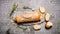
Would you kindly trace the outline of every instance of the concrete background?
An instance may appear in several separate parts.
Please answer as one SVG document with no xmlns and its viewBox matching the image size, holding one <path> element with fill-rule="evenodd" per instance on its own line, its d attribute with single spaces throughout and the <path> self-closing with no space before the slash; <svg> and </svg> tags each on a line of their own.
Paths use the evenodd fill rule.
<svg viewBox="0 0 60 34">
<path fill-rule="evenodd" d="M 42 26 L 41 30 L 37 31 L 33 31 L 29 33 L 31 34 L 60 34 L 60 0 L 0 0 L 0 34 L 8 34 L 5 32 L 9 29 L 10 29 L 9 32 L 9 34 L 28 34 L 28 33 L 24 33 L 24 32 L 22 29 L 18 28 L 17 29 L 15 23 L 12 23 L 8 16 L 9 16 L 10 12 L 10 8 L 11 9 L 14 2 L 16 2 L 20 5 L 17 7 L 21 8 L 18 10 L 18 12 L 21 11 L 19 12 L 24 11 L 26 10 L 22 10 L 23 5 L 24 6 L 28 6 L 33 8 L 37 11 L 40 5 L 41 6 L 42 6 L 46 8 L 46 12 L 47 12 L 54 16 L 55 17 L 50 20 L 53 24 L 53 27 L 51 29 L 47 30 L 45 28 L 45 23 L 42 24 L 41 26 Z M 29 28 L 27 31 L 24 31 L 27 32 L 29 31 Z"/>
</svg>

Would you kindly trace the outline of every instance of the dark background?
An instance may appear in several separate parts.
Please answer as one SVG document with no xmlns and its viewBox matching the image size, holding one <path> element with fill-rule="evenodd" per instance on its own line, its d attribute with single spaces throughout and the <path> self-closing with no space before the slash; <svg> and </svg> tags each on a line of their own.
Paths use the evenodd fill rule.
<svg viewBox="0 0 60 34">
<path fill-rule="evenodd" d="M 46 30 L 44 26 L 46 25 L 43 23 L 42 26 L 41 30 L 37 31 L 34 31 L 35 34 L 60 34 L 60 0 L 0 0 L 0 34 L 6 34 L 6 31 L 10 28 L 11 28 L 9 32 L 11 33 L 9 34 L 23 34 L 25 33 L 21 30 L 23 29 L 17 28 L 16 27 L 14 24 L 16 23 L 12 23 L 8 16 L 9 16 L 10 12 L 10 8 L 11 9 L 14 2 L 17 2 L 19 4 L 20 10 L 20 11 L 24 11 L 20 9 L 22 8 L 22 7 L 26 5 L 27 6 L 34 8 L 36 10 L 38 10 L 39 6 L 41 6 L 45 7 L 46 11 L 47 12 L 54 16 L 50 21 L 53 23 L 53 27 L 51 29 L 47 30 Z"/>
</svg>

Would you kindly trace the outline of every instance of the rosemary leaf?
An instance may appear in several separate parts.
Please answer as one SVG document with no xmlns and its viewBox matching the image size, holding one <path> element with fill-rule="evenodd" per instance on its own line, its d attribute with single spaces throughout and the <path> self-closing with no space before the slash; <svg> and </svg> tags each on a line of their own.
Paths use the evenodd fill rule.
<svg viewBox="0 0 60 34">
<path fill-rule="evenodd" d="M 22 27 L 24 26 L 18 28 L 21 28 L 23 30 L 27 30 L 27 27 Z"/>
<path fill-rule="evenodd" d="M 27 6 L 24 6 L 23 9 L 33 9 Z"/>
<path fill-rule="evenodd" d="M 19 5 L 15 2 L 14 2 L 10 15 L 11 16 L 15 10 L 18 6 Z"/>
<path fill-rule="evenodd" d="M 23 30 L 27 30 L 27 28 L 22 28 Z"/>
<path fill-rule="evenodd" d="M 18 27 L 21 25 L 17 24 L 15 25 L 17 26 L 16 29 L 17 27 L 23 29 L 21 30 L 26 30 L 27 29 L 26 25 L 25 27 L 21 26 L 23 27 Z"/>
</svg>

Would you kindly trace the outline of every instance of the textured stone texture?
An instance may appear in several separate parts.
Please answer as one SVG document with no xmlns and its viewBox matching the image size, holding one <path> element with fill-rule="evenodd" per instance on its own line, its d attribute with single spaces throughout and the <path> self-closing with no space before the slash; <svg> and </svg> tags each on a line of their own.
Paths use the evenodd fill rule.
<svg viewBox="0 0 60 34">
<path fill-rule="evenodd" d="M 32 32 L 34 33 L 31 32 L 30 34 L 60 34 L 60 0 L 0 0 L 0 34 L 6 34 L 6 32 L 9 28 L 10 30 L 9 29 L 10 34 L 24 34 L 25 31 L 26 32 L 30 31 L 29 30 L 29 29 L 26 31 L 21 30 L 23 29 L 17 28 L 16 27 L 15 23 L 12 23 L 8 16 L 9 16 L 10 12 L 10 8 L 11 9 L 14 2 L 17 2 L 18 3 L 20 8 L 20 12 L 23 11 L 24 12 L 26 10 L 22 10 L 23 5 L 24 6 L 28 6 L 33 8 L 37 11 L 40 5 L 41 6 L 42 6 L 46 8 L 46 12 L 47 12 L 53 15 L 55 17 L 50 20 L 53 24 L 54 24 L 52 28 L 48 30 L 46 30 L 44 26 L 45 26 L 45 23 L 42 24 L 41 26 L 42 26 L 41 30 L 37 31 Z M 29 11 L 28 9 L 27 13 Z M 18 10 L 18 12 L 19 12 L 19 11 Z M 26 34 L 28 33 L 25 33 Z"/>
</svg>

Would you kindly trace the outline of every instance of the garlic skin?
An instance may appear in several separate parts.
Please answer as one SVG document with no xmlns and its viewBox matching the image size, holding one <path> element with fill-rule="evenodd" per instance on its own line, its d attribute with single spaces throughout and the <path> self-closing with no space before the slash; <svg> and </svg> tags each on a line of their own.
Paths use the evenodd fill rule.
<svg viewBox="0 0 60 34">
<path fill-rule="evenodd" d="M 45 13 L 44 18 L 45 21 L 49 21 L 50 17 L 50 14 L 49 13 Z"/>
<path fill-rule="evenodd" d="M 54 25 L 50 22 L 47 22 L 45 26 L 48 30 L 49 29 Z"/>
<path fill-rule="evenodd" d="M 39 10 L 41 13 L 45 13 L 45 8 L 41 6 L 40 5 Z"/>
<path fill-rule="evenodd" d="M 40 30 L 41 29 L 41 25 L 35 24 L 33 27 L 34 30 Z"/>
</svg>

